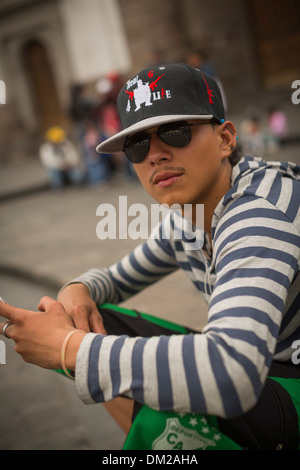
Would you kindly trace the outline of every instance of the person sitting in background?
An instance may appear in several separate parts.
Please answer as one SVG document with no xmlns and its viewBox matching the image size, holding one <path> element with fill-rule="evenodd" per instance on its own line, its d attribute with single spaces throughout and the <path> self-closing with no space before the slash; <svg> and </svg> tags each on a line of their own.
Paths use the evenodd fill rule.
<svg viewBox="0 0 300 470">
<path fill-rule="evenodd" d="M 287 138 L 289 133 L 289 129 L 287 117 L 284 111 L 280 110 L 275 107 L 271 107 L 268 111 L 268 122 L 267 143 L 267 147 L 270 152 L 275 152 L 279 148 L 283 141 Z"/>
<path fill-rule="evenodd" d="M 84 159 L 86 167 L 88 182 L 92 185 L 103 189 L 108 187 L 112 175 L 111 164 L 111 154 L 100 155 L 96 150 L 96 146 L 102 139 L 102 134 L 99 128 L 94 123 L 92 120 L 87 120 L 85 124 L 84 135 L 82 140 L 83 146 Z"/>
<path fill-rule="evenodd" d="M 80 166 L 81 166 L 80 156 L 74 144 L 68 139 L 64 130 L 58 126 L 51 126 L 46 132 L 45 137 L 45 141 L 41 146 L 39 150 L 39 155 L 41 163 L 46 170 L 48 174 L 51 186 L 54 189 L 61 189 L 68 182 L 75 185 L 81 185 L 83 181 L 83 174 Z"/>
</svg>

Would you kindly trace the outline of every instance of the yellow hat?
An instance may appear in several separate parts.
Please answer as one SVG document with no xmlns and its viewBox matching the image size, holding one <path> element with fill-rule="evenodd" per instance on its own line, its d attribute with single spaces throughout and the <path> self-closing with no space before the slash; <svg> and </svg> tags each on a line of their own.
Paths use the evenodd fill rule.
<svg viewBox="0 0 300 470">
<path fill-rule="evenodd" d="M 65 131 L 61 128 L 57 126 L 53 126 L 48 129 L 46 133 L 46 139 L 52 142 L 58 143 L 64 141 L 66 137 L 66 135 Z"/>
</svg>

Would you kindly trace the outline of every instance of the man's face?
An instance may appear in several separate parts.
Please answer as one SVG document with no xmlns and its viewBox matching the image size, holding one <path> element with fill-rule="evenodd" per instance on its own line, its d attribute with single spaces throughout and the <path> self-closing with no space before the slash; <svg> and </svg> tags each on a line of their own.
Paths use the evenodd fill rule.
<svg viewBox="0 0 300 470">
<path fill-rule="evenodd" d="M 146 191 L 158 202 L 170 206 L 177 204 L 205 204 L 212 198 L 218 198 L 217 193 L 228 190 L 228 177 L 231 167 L 227 158 L 231 152 L 226 142 L 228 149 L 224 150 L 225 145 L 221 130 L 225 129 L 225 125 L 218 125 L 214 126 L 210 123 L 191 126 L 192 137 L 191 142 L 183 148 L 177 148 L 166 144 L 155 134 L 151 135 L 150 149 L 144 161 L 134 165 L 137 174 Z M 148 131 L 152 133 L 157 128 Z M 225 189 L 225 176 L 227 175 Z M 224 191 L 220 188 L 224 186 Z"/>
</svg>

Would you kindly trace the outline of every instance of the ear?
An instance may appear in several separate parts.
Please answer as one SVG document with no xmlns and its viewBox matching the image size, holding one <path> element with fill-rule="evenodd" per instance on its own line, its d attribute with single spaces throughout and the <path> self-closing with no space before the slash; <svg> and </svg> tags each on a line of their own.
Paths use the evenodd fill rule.
<svg viewBox="0 0 300 470">
<path fill-rule="evenodd" d="M 231 121 L 225 121 L 224 123 L 220 124 L 219 129 L 219 135 L 220 139 L 221 159 L 229 157 L 236 147 L 237 133 L 236 129 L 234 125 Z"/>
</svg>

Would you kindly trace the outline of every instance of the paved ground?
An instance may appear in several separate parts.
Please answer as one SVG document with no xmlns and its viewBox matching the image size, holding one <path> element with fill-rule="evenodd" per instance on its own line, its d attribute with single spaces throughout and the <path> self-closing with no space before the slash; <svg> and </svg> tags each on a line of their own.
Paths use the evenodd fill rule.
<svg viewBox="0 0 300 470">
<path fill-rule="evenodd" d="M 74 386 L 74 382 L 53 371 L 48 371 L 24 362 L 14 351 L 12 341 L 1 337 L 5 343 L 6 351 L 6 365 L 0 364 L 0 450 L 103 450 L 112 450 L 121 448 L 125 438 L 124 434 L 110 416 L 102 405 L 88 406 L 84 405 L 77 396 Z M 35 310 L 38 301 L 42 295 L 56 296 L 54 290 L 36 285 L 32 282 L 0 275 L 1 293 L 17 305 Z"/>
<path fill-rule="evenodd" d="M 47 182 L 38 162 L 34 159 L 21 164 L 9 165 L 0 169 L 0 295 L 13 305 L 34 308 L 42 295 L 55 296 L 59 287 L 65 282 L 85 270 L 97 266 L 106 266 L 119 259 L 139 242 L 131 240 L 98 240 L 96 230 L 99 219 L 96 214 L 97 207 L 106 201 L 118 207 L 119 195 L 127 195 L 128 206 L 139 201 L 149 205 L 151 201 L 137 182 L 129 182 L 121 175 L 116 176 L 112 186 L 105 192 L 89 187 L 67 189 L 58 193 L 46 189 Z M 83 405 L 75 394 L 73 382 L 51 371 L 46 371 L 24 363 L 13 350 L 12 342 L 6 339 L 6 365 L 0 363 L 0 449 L 116 449 L 121 448 L 124 436 L 101 405 L 89 406 Z M 124 304 L 155 314 L 200 328 L 205 321 L 206 307 L 195 290 L 179 272 Z M 282 147 L 279 154 L 272 155 L 271 159 L 291 160 L 300 163 L 299 142 Z"/>
</svg>

